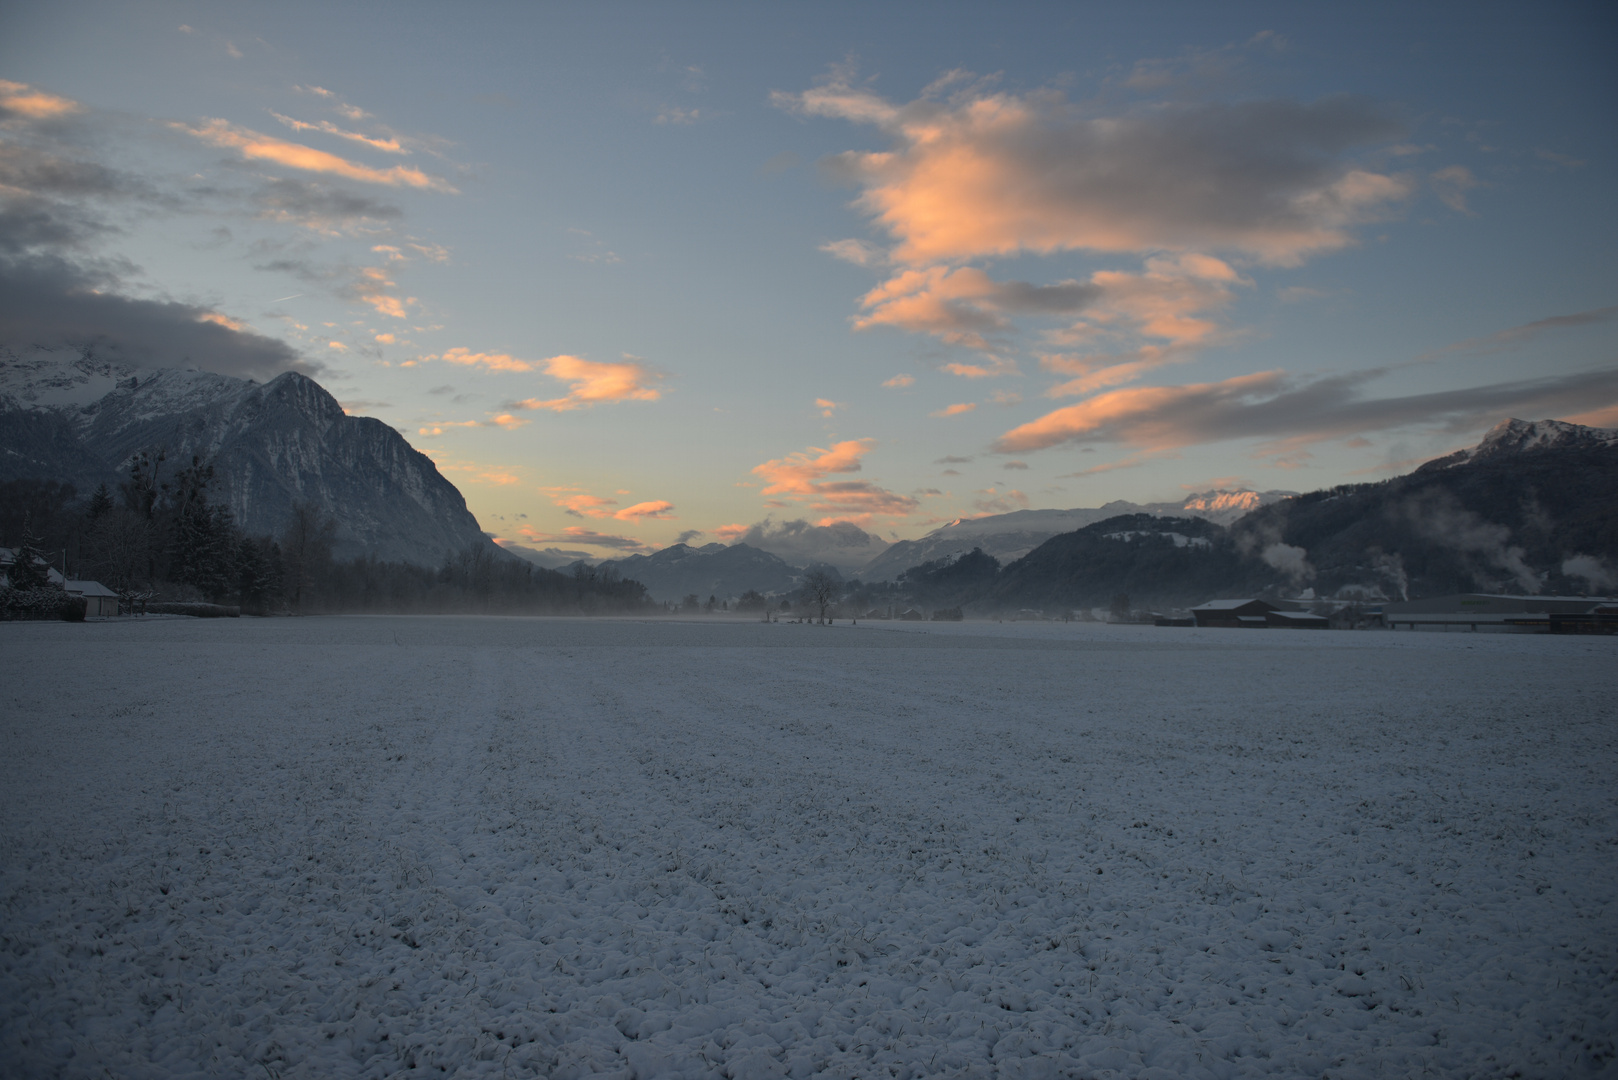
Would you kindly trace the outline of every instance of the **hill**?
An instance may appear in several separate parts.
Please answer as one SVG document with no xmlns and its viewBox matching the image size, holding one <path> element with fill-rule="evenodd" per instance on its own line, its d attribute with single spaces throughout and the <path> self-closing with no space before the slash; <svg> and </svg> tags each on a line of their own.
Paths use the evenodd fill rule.
<svg viewBox="0 0 1618 1080">
<path fill-rule="evenodd" d="M 1271 502 L 1239 517 L 1226 528 L 1208 518 L 1142 512 L 1115 516 L 1047 539 L 1018 559 L 998 568 L 988 549 L 964 555 L 952 554 L 905 570 L 898 585 L 930 606 L 962 605 L 981 614 L 1015 610 L 1107 607 L 1115 595 L 1127 594 L 1135 608 L 1187 607 L 1212 598 L 1248 595 L 1394 599 L 1462 592 L 1595 594 L 1618 585 L 1618 432 L 1558 422 L 1507 420 L 1489 432 L 1477 446 L 1428 463 L 1410 474 L 1377 483 L 1343 486 Z"/>
<path fill-rule="evenodd" d="M 954 558 L 977 549 L 1005 564 L 1020 558 L 1054 536 L 1068 533 L 1107 519 L 1129 514 L 1192 517 L 1227 525 L 1256 508 L 1290 497 L 1294 493 L 1281 491 L 1218 490 L 1191 495 L 1183 501 L 1140 504 L 1119 500 L 1100 507 L 1059 510 L 1020 510 L 1004 514 L 958 519 L 915 541 L 898 541 L 860 570 L 859 576 L 866 581 L 896 580 L 904 570 L 929 562 Z"/>
</svg>

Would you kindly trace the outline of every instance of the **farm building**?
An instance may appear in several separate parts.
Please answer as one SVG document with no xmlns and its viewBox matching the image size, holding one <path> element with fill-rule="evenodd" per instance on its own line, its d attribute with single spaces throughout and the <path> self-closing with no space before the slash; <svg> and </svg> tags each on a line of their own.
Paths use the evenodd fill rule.
<svg viewBox="0 0 1618 1080">
<path fill-rule="evenodd" d="M 1605 624 L 1612 616 L 1601 613 L 1615 608 L 1618 601 L 1601 597 L 1568 597 L 1490 594 L 1454 594 L 1445 596 L 1383 604 L 1383 619 L 1390 628 L 1507 632 L 1544 632 L 1556 629 L 1562 632 L 1594 632 L 1590 629 L 1574 629 L 1587 622 L 1594 628 Z"/>
<path fill-rule="evenodd" d="M 1264 601 L 1250 598 L 1212 600 L 1191 609 L 1191 615 L 1197 627 L 1237 627 L 1262 628 L 1270 625 L 1267 616 L 1279 609 Z"/>
</svg>

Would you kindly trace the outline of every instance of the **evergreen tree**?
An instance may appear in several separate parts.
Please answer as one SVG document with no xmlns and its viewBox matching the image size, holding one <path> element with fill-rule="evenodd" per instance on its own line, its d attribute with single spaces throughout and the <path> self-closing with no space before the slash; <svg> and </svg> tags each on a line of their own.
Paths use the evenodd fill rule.
<svg viewBox="0 0 1618 1080">
<path fill-rule="evenodd" d="M 85 515 L 92 524 L 98 521 L 114 508 L 114 504 L 106 484 L 102 482 L 92 495 Z"/>
<path fill-rule="evenodd" d="M 8 579 L 12 587 L 20 590 L 44 587 L 50 584 L 49 570 L 40 551 L 41 540 L 33 532 L 29 521 L 25 520 L 19 542 L 14 554 L 14 559 L 8 570 Z"/>
</svg>

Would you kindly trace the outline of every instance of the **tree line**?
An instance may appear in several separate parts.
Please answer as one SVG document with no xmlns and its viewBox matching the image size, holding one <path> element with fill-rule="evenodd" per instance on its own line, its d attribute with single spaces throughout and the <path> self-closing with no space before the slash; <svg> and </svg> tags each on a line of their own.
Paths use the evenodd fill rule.
<svg viewBox="0 0 1618 1080">
<path fill-rule="evenodd" d="M 621 578 L 612 568 L 576 567 L 568 573 L 541 568 L 502 554 L 492 543 L 447 553 L 437 568 L 383 561 L 367 556 L 344 560 L 332 557 L 338 523 L 312 504 L 297 501 L 278 535 L 249 535 L 235 520 L 228 507 L 211 496 L 214 467 L 196 456 L 176 467 L 161 450 L 137 453 L 116 492 L 103 483 L 86 497 L 66 482 L 21 479 L 0 483 L 0 545 L 35 553 L 65 576 L 96 581 L 118 594 L 123 611 L 134 612 L 174 603 L 201 603 L 249 614 L 376 612 L 536 614 L 605 614 L 655 610 L 641 583 Z M 32 565 L 15 573 L 32 577 Z"/>
</svg>

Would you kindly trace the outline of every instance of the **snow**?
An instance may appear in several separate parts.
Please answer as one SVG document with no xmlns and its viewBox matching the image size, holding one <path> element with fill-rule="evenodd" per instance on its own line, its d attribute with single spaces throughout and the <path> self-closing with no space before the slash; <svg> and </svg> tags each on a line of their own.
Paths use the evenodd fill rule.
<svg viewBox="0 0 1618 1080">
<path fill-rule="evenodd" d="M 1189 546 L 1200 547 L 1211 547 L 1211 543 L 1206 537 L 1189 537 L 1181 533 L 1170 531 L 1155 532 L 1136 530 L 1127 530 L 1104 534 L 1105 538 L 1128 542 L 1132 541 L 1138 537 L 1163 536 L 1169 538 L 1175 547 L 1180 548 Z"/>
<path fill-rule="evenodd" d="M 1382 632 L 1303 634 L 1048 623 L 839 625 L 450 618 L 242 619 L 2 625 L 0 1070 L 27 1076 L 888 1076 L 1125 1077 L 1614 1075 L 1618 1012 L 1616 639 Z"/>
</svg>

